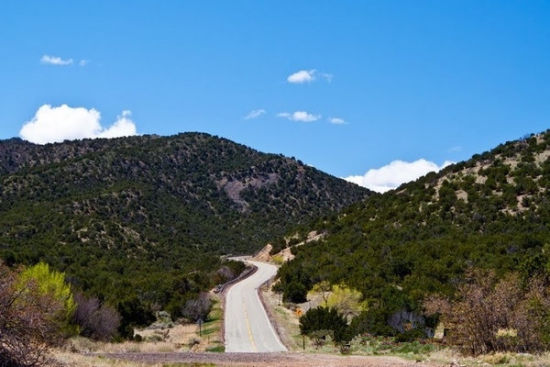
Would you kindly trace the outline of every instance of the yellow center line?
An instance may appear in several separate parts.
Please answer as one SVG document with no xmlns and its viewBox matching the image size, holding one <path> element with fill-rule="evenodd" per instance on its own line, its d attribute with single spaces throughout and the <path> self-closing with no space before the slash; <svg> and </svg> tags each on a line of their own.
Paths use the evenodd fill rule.
<svg viewBox="0 0 550 367">
<path fill-rule="evenodd" d="M 256 344 L 254 340 L 250 324 L 246 307 L 244 300 L 243 301 L 243 309 L 245 317 L 245 320 L 249 337 L 253 349 L 256 353 L 258 351 L 257 348 Z"/>
</svg>

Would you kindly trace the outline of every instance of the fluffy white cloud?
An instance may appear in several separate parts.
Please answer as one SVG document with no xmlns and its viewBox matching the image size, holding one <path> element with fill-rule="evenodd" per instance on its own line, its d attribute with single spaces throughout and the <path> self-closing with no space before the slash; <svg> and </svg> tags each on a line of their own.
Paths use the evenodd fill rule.
<svg viewBox="0 0 550 367">
<path fill-rule="evenodd" d="M 336 117 L 332 117 L 327 120 L 332 124 L 344 124 L 347 122 L 344 119 Z"/>
<path fill-rule="evenodd" d="M 264 109 L 257 109 L 250 111 L 244 118 L 245 120 L 254 119 L 259 117 L 262 115 L 266 114 L 267 111 Z"/>
<path fill-rule="evenodd" d="M 402 184 L 416 179 L 432 171 L 436 172 L 455 162 L 446 161 L 440 166 L 433 162 L 423 159 L 419 159 L 411 162 L 396 160 L 385 166 L 375 169 L 371 169 L 361 176 L 350 176 L 343 179 L 378 192 L 385 192 L 396 188 Z"/>
<path fill-rule="evenodd" d="M 83 107 L 78 107 L 74 108 L 64 104 L 58 107 L 53 107 L 50 105 L 44 105 L 39 108 L 32 119 L 24 124 L 20 132 L 20 137 L 35 144 L 44 144 L 69 140 L 88 138 L 110 138 L 137 135 L 137 131 L 135 123 L 131 119 L 131 111 L 125 110 L 110 127 L 104 128 L 100 123 L 101 113 L 95 109 L 87 109 Z"/>
<path fill-rule="evenodd" d="M 289 83 L 300 84 L 314 81 L 315 79 L 316 69 L 311 69 L 313 70 L 301 70 L 292 74 L 288 76 L 287 80 Z"/>
<path fill-rule="evenodd" d="M 61 59 L 63 58 L 57 56 L 43 55 L 41 59 L 41 63 L 46 64 L 60 66 L 65 66 L 72 65 L 73 63 L 73 59 Z"/>
<path fill-rule="evenodd" d="M 292 113 L 284 112 L 280 113 L 276 116 L 288 119 L 292 121 L 305 122 L 313 122 L 319 120 L 321 117 L 321 115 L 316 115 L 309 113 L 305 111 L 296 111 Z"/>
</svg>

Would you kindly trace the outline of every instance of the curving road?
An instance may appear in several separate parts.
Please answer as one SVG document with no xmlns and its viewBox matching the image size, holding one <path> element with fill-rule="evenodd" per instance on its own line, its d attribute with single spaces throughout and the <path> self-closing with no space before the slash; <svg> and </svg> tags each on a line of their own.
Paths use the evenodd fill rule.
<svg viewBox="0 0 550 367">
<path fill-rule="evenodd" d="M 266 313 L 258 294 L 258 288 L 264 283 L 275 275 L 277 271 L 276 266 L 260 262 L 252 261 L 246 261 L 259 269 L 254 274 L 232 286 L 227 293 L 225 307 L 225 352 L 246 352 L 250 353 L 259 352 L 275 352 L 288 351 L 281 342 Z"/>
</svg>

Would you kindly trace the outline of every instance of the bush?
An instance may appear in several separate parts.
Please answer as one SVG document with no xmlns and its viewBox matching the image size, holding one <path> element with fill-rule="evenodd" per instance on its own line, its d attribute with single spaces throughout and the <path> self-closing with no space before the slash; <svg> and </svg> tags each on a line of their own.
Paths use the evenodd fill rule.
<svg viewBox="0 0 550 367">
<path fill-rule="evenodd" d="M 387 310 L 378 307 L 374 307 L 366 311 L 364 311 L 353 319 L 350 326 L 354 335 L 369 334 L 373 335 L 392 336 L 395 334 L 395 330 L 387 323 L 388 314 Z"/>
<path fill-rule="evenodd" d="M 89 298 L 78 292 L 75 296 L 75 301 L 77 305 L 74 317 L 74 321 L 80 328 L 80 334 L 93 339 L 107 341 L 115 337 L 120 324 L 120 316 L 115 309 L 105 304 L 101 305 L 98 299 L 94 297 Z"/>
<path fill-rule="evenodd" d="M 21 281 L 16 274 L 0 263 L 0 366 L 11 367 L 34 367 L 48 365 L 48 349 L 52 346 L 60 344 L 62 340 L 59 324 L 56 319 L 61 314 L 66 314 L 66 305 L 59 297 L 55 297 L 51 292 L 45 292 L 38 287 L 38 282 L 27 280 L 25 288 L 21 288 Z"/>
<path fill-rule="evenodd" d="M 348 342 L 352 339 L 352 335 L 351 330 L 347 324 L 345 317 L 341 315 L 333 308 L 318 307 L 308 310 L 300 319 L 300 331 L 302 335 L 307 335 L 311 337 L 315 337 L 321 334 L 326 335 L 326 331 L 331 331 L 336 344 L 340 344 Z"/>
<path fill-rule="evenodd" d="M 188 319 L 195 322 L 200 319 L 205 321 L 212 307 L 212 303 L 207 293 L 201 293 L 197 299 L 189 300 L 185 303 L 182 311 L 182 315 Z"/>
<path fill-rule="evenodd" d="M 456 301 L 436 296 L 429 297 L 425 302 L 425 307 L 428 313 L 440 315 L 441 320 L 448 331 L 449 342 L 459 346 L 465 351 L 474 355 L 505 351 L 520 352 L 540 352 L 548 349 L 550 345 L 550 290 L 546 283 L 540 278 L 533 278 L 529 281 L 527 286 L 523 286 L 519 276 L 511 274 L 498 281 L 494 273 L 489 272 L 473 271 L 468 276 L 468 282 L 460 286 Z"/>
<path fill-rule="evenodd" d="M 287 285 L 284 289 L 283 297 L 283 301 L 288 302 L 298 303 L 302 303 L 307 301 L 307 289 L 301 282 L 293 281 Z"/>
<path fill-rule="evenodd" d="M 65 277 L 64 273 L 58 272 L 50 269 L 49 265 L 44 263 L 39 263 L 26 269 L 20 274 L 17 286 L 20 291 L 24 291 L 32 287 L 43 296 L 49 297 L 63 306 L 51 319 L 58 324 L 59 328 L 64 330 L 67 333 L 73 333 L 74 331 L 70 325 L 76 307 L 70 286 L 65 281 Z"/>
<path fill-rule="evenodd" d="M 121 318 L 121 322 L 118 328 L 121 337 L 130 339 L 134 338 L 133 326 L 145 326 L 150 324 L 156 320 L 155 316 L 149 307 L 147 307 L 138 299 L 134 297 L 133 298 L 127 299 L 119 303 L 117 308 Z"/>
</svg>

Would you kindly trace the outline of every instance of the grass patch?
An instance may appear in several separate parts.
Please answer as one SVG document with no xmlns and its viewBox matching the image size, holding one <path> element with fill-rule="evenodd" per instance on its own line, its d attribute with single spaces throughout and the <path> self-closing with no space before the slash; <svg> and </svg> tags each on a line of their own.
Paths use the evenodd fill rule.
<svg viewBox="0 0 550 367">
<path fill-rule="evenodd" d="M 223 353 L 225 352 L 225 348 L 224 345 L 221 345 L 212 347 L 206 349 L 207 352 Z"/>
</svg>

